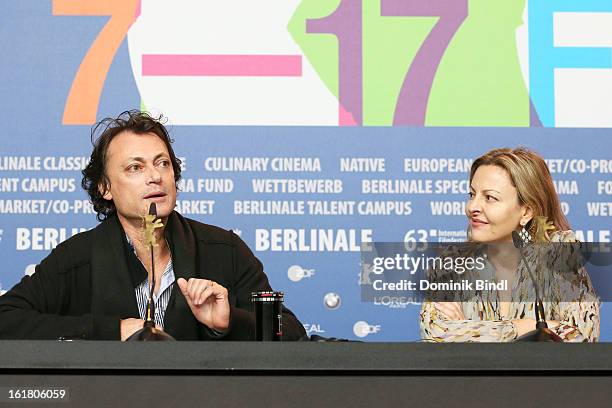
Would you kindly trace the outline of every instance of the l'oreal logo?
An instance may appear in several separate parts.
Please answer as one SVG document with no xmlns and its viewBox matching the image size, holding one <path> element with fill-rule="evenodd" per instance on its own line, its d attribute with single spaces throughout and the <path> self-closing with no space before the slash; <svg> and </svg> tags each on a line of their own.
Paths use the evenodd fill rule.
<svg viewBox="0 0 612 408">
<path fill-rule="evenodd" d="M 320 324 L 310 324 L 306 323 L 302 325 L 309 336 L 310 335 L 314 333 L 318 334 L 323 333 L 326 331 L 321 328 Z"/>
</svg>

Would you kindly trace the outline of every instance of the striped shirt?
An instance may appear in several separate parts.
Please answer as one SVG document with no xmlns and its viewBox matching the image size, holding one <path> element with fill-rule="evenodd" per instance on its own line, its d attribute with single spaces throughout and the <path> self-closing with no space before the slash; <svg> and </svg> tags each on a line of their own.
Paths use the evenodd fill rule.
<svg viewBox="0 0 612 408">
<path fill-rule="evenodd" d="M 175 280 L 175 276 L 173 268 L 172 257 L 171 257 L 162 275 L 159 289 L 157 294 L 153 293 L 153 298 L 155 306 L 155 324 L 163 329 L 165 312 L 171 295 Z M 148 299 L 150 288 L 148 278 L 145 278 L 141 283 L 136 286 L 135 291 L 139 312 L 141 319 L 146 320 L 146 315 Z M 134 249 L 129 237 L 126 235 L 128 244 Z"/>
</svg>

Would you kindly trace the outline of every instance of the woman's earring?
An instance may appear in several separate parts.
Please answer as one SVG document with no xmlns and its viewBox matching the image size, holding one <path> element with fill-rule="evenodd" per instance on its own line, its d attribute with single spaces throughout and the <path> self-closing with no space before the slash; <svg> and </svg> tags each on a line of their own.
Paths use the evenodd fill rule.
<svg viewBox="0 0 612 408">
<path fill-rule="evenodd" d="M 521 230 L 518 234 L 522 242 L 524 247 L 528 245 L 533 242 L 532 236 L 531 235 L 528 230 L 528 229 L 525 228 L 525 225 L 521 225 Z"/>
</svg>

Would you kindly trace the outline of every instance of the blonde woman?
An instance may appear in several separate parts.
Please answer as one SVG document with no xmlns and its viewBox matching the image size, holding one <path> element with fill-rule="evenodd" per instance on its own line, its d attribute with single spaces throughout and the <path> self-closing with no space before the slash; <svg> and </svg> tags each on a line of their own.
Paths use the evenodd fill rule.
<svg viewBox="0 0 612 408">
<path fill-rule="evenodd" d="M 421 336 L 424 340 L 439 342 L 510 342 L 535 328 L 533 285 L 529 272 L 512 243 L 512 231 L 521 232 L 522 237 L 533 242 L 575 242 L 575 237 L 561 209 L 549 170 L 541 156 L 524 148 L 492 150 L 474 161 L 470 173 L 470 192 L 466 210 L 469 226 L 470 241 L 487 248 L 487 266 L 497 282 L 508 282 L 506 290 L 475 292 L 457 302 L 424 302 L 420 315 Z M 599 334 L 599 303 L 585 268 L 576 264 L 569 280 L 556 272 L 569 266 L 554 264 L 555 256 L 542 256 L 542 248 L 563 249 L 564 245 L 532 245 L 525 251 L 528 264 L 550 271 L 553 278 L 545 279 L 543 286 L 545 315 L 549 328 L 560 336 L 563 341 L 597 341 Z"/>
</svg>

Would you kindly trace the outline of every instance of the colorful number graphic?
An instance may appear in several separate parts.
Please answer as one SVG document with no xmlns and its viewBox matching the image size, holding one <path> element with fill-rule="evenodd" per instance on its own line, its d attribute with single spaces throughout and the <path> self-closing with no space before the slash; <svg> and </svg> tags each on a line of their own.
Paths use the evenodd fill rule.
<svg viewBox="0 0 612 408">
<path fill-rule="evenodd" d="M 329 16 L 319 19 L 306 19 L 306 33 L 324 33 L 336 35 L 338 42 L 338 76 L 339 122 L 340 126 L 353 125 L 362 125 L 362 101 L 363 95 L 362 86 L 362 1 L 342 0 L 336 10 Z"/>
<path fill-rule="evenodd" d="M 110 16 L 109 20 L 92 44 L 82 61 L 72 83 L 65 105 L 62 123 L 66 125 L 86 125 L 95 123 L 98 106 L 100 97 L 108 71 L 115 55 L 128 30 L 137 17 L 140 4 L 140 0 L 53 0 L 52 13 L 56 16 L 64 15 L 81 16 Z"/>
<path fill-rule="evenodd" d="M 422 1 L 418 0 L 381 0 L 381 16 L 440 16 L 438 21 L 420 47 L 407 72 L 396 104 L 393 125 L 424 125 L 430 90 L 439 64 L 444 53 L 454 35 L 468 15 L 468 0 L 457 0 L 453 1 L 441 0 Z"/>
</svg>

